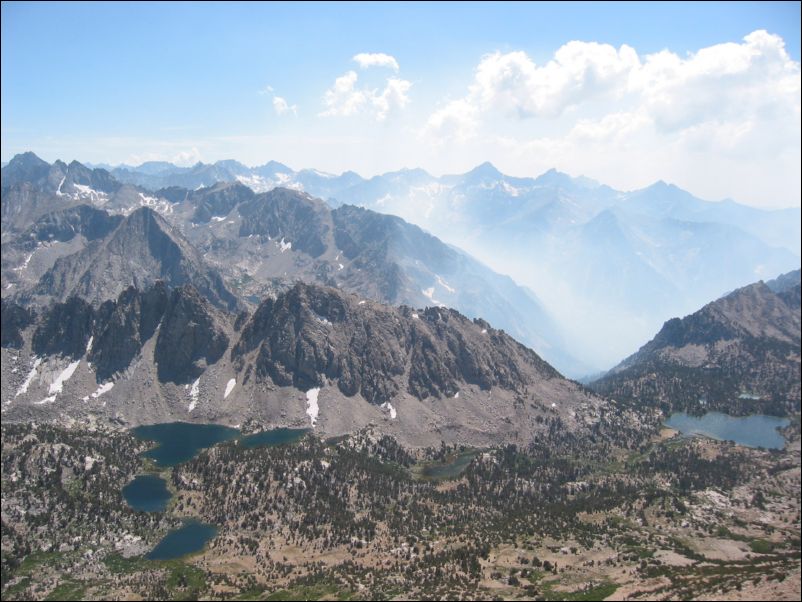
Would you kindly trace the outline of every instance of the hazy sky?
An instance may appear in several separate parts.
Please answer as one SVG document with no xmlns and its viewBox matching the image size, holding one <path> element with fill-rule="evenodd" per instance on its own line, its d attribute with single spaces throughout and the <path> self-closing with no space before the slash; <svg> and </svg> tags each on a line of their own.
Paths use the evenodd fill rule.
<svg viewBox="0 0 802 602">
<path fill-rule="evenodd" d="M 574 175 L 584 174 L 621 189 L 635 189 L 663 178 L 712 201 L 728 197 L 758 206 L 800 205 L 800 3 L 626 3 L 264 4 L 46 3 L 2 2 L 2 160 L 29 149 L 46 158 L 117 164 L 162 159 L 184 164 L 232 157 L 252 166 L 276 159 L 294 168 L 313 167 L 335 173 L 351 168 L 365 176 L 406 167 L 422 167 L 435 174 L 463 172 L 488 159 L 509 175 L 534 176 L 553 166 Z"/>
</svg>

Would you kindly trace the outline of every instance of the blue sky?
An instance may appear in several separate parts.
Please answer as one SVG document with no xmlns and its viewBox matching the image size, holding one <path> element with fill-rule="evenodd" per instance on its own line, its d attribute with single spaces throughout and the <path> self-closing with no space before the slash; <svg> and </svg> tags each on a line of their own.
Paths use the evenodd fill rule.
<svg viewBox="0 0 802 602">
<path fill-rule="evenodd" d="M 535 175 L 552 166 L 574 174 L 583 173 L 624 189 L 635 188 L 662 177 L 710 199 L 732 197 L 747 202 L 774 206 L 799 204 L 799 115 L 800 3 L 554 3 L 334 4 L 46 3 L 2 2 L 2 160 L 29 148 L 44 158 L 114 163 L 164 159 L 187 163 L 233 157 L 251 165 L 273 160 L 336 172 L 351 168 L 365 175 L 420 165 L 434 173 L 464 171 L 486 159 L 513 175 Z M 375 58 L 355 61 L 361 53 Z"/>
</svg>

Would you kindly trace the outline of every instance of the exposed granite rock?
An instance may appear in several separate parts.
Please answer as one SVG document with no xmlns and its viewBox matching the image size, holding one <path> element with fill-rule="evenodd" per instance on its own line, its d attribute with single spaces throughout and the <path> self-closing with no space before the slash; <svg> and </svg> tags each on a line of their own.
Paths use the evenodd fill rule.
<svg viewBox="0 0 802 602">
<path fill-rule="evenodd" d="M 663 406 L 664 410 L 685 409 L 696 411 L 718 409 L 733 413 L 765 412 L 782 415 L 800 410 L 800 284 L 793 286 L 778 294 L 761 281 L 737 290 L 682 319 L 676 318 L 667 321 L 657 335 L 637 352 L 590 386 L 599 392 L 618 398 Z"/>
<path fill-rule="evenodd" d="M 239 237 L 245 237 L 252 235 L 267 235 L 273 239 L 284 238 L 291 243 L 293 248 L 316 258 L 326 251 L 325 237 L 330 228 L 328 210 L 323 202 L 312 198 L 307 195 L 283 188 L 276 188 L 269 192 L 258 195 L 239 207 L 239 213 L 244 218 L 239 231 Z"/>
<path fill-rule="evenodd" d="M 215 324 L 215 316 L 212 308 L 193 287 L 181 287 L 172 292 L 168 301 L 157 339 L 154 359 L 157 364 L 159 380 L 177 383 L 188 383 L 201 375 L 207 366 L 216 362 L 225 352 L 230 341 L 224 331 Z"/>
<path fill-rule="evenodd" d="M 219 274 L 210 268 L 195 249 L 157 213 L 145 206 L 128 215 L 109 236 L 86 247 L 83 251 L 58 259 L 55 264 L 41 279 L 34 291 L 37 295 L 62 299 L 72 295 L 78 295 L 96 304 L 115 298 L 130 285 L 143 289 L 161 280 L 174 287 L 192 283 L 211 303 L 233 310 L 239 303 L 225 286 Z"/>
<path fill-rule="evenodd" d="M 59 355 L 77 359 L 84 355 L 89 340 L 92 335 L 94 320 L 94 311 L 91 305 L 79 297 L 70 297 L 66 302 L 54 304 L 44 315 L 33 335 L 32 348 L 37 356 Z"/>
<path fill-rule="evenodd" d="M 158 283 L 143 293 L 132 287 L 123 292 L 116 301 L 107 301 L 98 309 L 95 330 L 95 337 L 89 359 L 95 365 L 98 382 L 107 380 L 113 375 L 126 369 L 134 358 L 141 352 L 141 347 L 154 333 L 166 309 L 168 298 L 168 293 L 163 281 Z"/>
<path fill-rule="evenodd" d="M 0 346 L 5 347 L 20 348 L 23 343 L 22 331 L 28 326 L 33 323 L 35 316 L 34 312 L 5 298 L 0 301 L 1 305 Z"/>
<path fill-rule="evenodd" d="M 537 379 L 560 378 L 558 373 L 535 354 L 501 331 L 489 332 L 484 322 L 473 322 L 452 309 L 430 308 L 419 314 L 407 307 L 395 308 L 366 302 L 334 289 L 298 283 L 288 292 L 263 303 L 244 327 L 239 341 L 232 350 L 232 357 L 241 372 L 252 357 L 257 378 L 269 378 L 277 384 L 306 390 L 332 380 L 345 395 L 359 394 L 373 403 L 384 403 L 403 390 L 418 398 L 455 396 L 461 383 L 475 384 L 484 389 L 495 386 L 520 392 Z"/>
</svg>

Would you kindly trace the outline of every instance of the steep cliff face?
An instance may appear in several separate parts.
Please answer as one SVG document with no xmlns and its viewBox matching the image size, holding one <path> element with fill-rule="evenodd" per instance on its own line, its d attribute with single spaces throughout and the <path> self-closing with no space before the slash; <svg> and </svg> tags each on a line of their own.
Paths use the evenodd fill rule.
<svg viewBox="0 0 802 602">
<path fill-rule="evenodd" d="M 156 343 L 154 359 L 157 364 L 159 380 L 177 383 L 186 383 L 200 376 L 208 365 L 215 363 L 225 352 L 229 343 L 228 337 L 215 322 L 213 309 L 191 286 L 173 291 L 167 303 Z"/>
<path fill-rule="evenodd" d="M 376 403 L 386 402 L 402 391 L 421 399 L 454 396 L 464 384 L 474 384 L 483 389 L 494 387 L 520 392 L 540 379 L 559 379 L 559 374 L 535 354 L 501 331 L 493 331 L 485 322 L 469 320 L 452 309 L 430 308 L 418 313 L 406 307 L 396 308 L 368 302 L 334 289 L 298 284 L 287 293 L 263 303 L 244 327 L 240 340 L 231 353 L 239 370 L 253 370 L 256 378 L 271 378 L 275 383 L 306 389 L 322 385 L 327 380 L 334 381 L 345 395 L 361 394 L 367 400 Z"/>
<path fill-rule="evenodd" d="M 156 212 L 143 206 L 124 218 L 107 236 L 88 245 L 80 252 L 60 258 L 42 277 L 32 292 L 35 296 L 63 300 L 71 296 L 79 296 L 96 305 L 116 297 L 130 285 L 144 289 L 161 280 L 174 287 L 192 283 L 212 304 L 230 309 L 237 307 L 237 300 L 225 286 L 219 274 L 210 268 L 196 250 Z"/>
<path fill-rule="evenodd" d="M 741 288 L 686 317 L 669 320 L 655 337 L 635 354 L 592 385 L 595 390 L 611 396 L 672 408 L 699 410 L 713 408 L 735 413 L 758 411 L 784 414 L 800 410 L 800 285 L 787 278 L 787 285 L 780 285 L 777 292 L 762 282 Z"/>
<path fill-rule="evenodd" d="M 597 419 L 604 401 L 562 376 L 536 354 L 482 320 L 470 320 L 454 310 L 443 308 L 416 309 L 383 305 L 333 288 L 299 283 L 275 297 L 266 299 L 253 314 L 227 312 L 211 305 L 192 285 L 173 288 L 160 281 L 144 291 L 132 286 L 98 307 L 76 296 L 41 309 L 39 315 L 4 300 L 3 307 L 4 340 L 2 397 L 4 417 L 14 420 L 85 420 L 102 418 L 125 424 L 194 419 L 238 424 L 247 419 L 268 425 L 313 426 L 332 436 L 380 422 L 389 431 L 413 445 L 430 444 L 442 439 L 484 445 L 496 440 L 524 442 L 559 416 L 565 429 L 586 429 Z"/>
</svg>

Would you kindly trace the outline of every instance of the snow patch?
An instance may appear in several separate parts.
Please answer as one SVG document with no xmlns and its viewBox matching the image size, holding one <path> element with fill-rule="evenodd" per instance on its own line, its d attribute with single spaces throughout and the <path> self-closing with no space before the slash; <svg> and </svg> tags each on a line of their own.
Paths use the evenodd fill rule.
<svg viewBox="0 0 802 602">
<path fill-rule="evenodd" d="M 197 404 L 199 395 L 199 384 L 200 376 L 192 385 L 189 393 L 191 400 L 188 409 L 189 413 L 193 411 Z"/>
<path fill-rule="evenodd" d="M 314 428 L 316 423 L 319 412 L 318 397 L 320 390 L 319 386 L 306 392 L 307 406 L 306 414 L 310 416 L 311 424 Z"/>
<path fill-rule="evenodd" d="M 234 388 L 236 384 L 236 379 L 232 377 L 227 383 L 224 394 L 224 399 L 226 399 L 230 393 L 231 393 Z"/>
<path fill-rule="evenodd" d="M 91 352 L 93 343 L 93 334 L 88 341 L 85 353 L 88 354 Z"/>
<path fill-rule="evenodd" d="M 385 402 L 380 406 L 381 408 L 389 411 L 390 417 L 392 419 L 396 419 L 397 415 L 397 411 L 396 410 L 389 402 Z"/>
<path fill-rule="evenodd" d="M 20 272 L 24 271 L 28 266 L 28 265 L 36 251 L 32 251 L 27 257 L 21 266 L 17 266 L 19 267 L 13 269 L 13 271 Z"/>
<path fill-rule="evenodd" d="M 110 381 L 111 382 L 105 383 L 100 385 L 96 391 L 91 394 L 91 397 L 96 399 L 105 393 L 111 390 L 114 386 L 114 382 Z"/>
<path fill-rule="evenodd" d="M 364 300 L 362 300 L 358 302 L 358 305 L 362 305 L 366 303 L 366 301 Z"/>
<path fill-rule="evenodd" d="M 292 250 L 292 243 L 290 242 L 285 242 L 284 237 L 282 237 L 280 243 L 279 241 L 278 245 L 280 248 L 282 253 L 283 253 L 288 250 Z"/>
<path fill-rule="evenodd" d="M 551 406 L 552 409 L 554 409 L 558 406 L 557 405 L 556 403 L 552 403 Z"/>
<path fill-rule="evenodd" d="M 84 462 L 85 460 L 84 469 L 86 471 L 90 471 L 93 467 L 96 462 L 100 461 L 100 458 L 95 458 L 91 456 L 85 456 Z"/>
<path fill-rule="evenodd" d="M 434 298 L 434 287 L 430 287 L 426 289 L 422 289 L 422 293 L 435 305 L 440 306 L 444 305 L 439 301 Z"/>
<path fill-rule="evenodd" d="M 83 185 L 79 184 L 73 182 L 73 187 L 77 190 L 76 196 L 80 198 L 87 198 L 94 201 L 104 200 L 108 198 L 107 194 L 96 190 L 87 185 Z"/>
<path fill-rule="evenodd" d="M 221 222 L 225 220 L 227 218 L 224 216 L 212 216 L 212 221 L 219 222 Z"/>
<path fill-rule="evenodd" d="M 482 329 L 481 333 L 483 334 L 487 334 L 487 329 Z"/>
<path fill-rule="evenodd" d="M 61 393 L 63 388 L 63 384 L 70 378 L 81 361 L 74 361 L 67 366 L 50 386 L 49 391 L 50 395 Z"/>
<path fill-rule="evenodd" d="M 455 293 L 456 291 L 455 289 L 448 285 L 448 283 L 442 279 L 442 277 L 438 275 L 435 275 L 437 281 L 439 285 L 445 289 L 450 293 Z"/>
<path fill-rule="evenodd" d="M 34 402 L 35 405 L 42 405 L 46 403 L 52 403 L 56 400 L 57 394 L 54 394 L 38 402 Z"/>
<path fill-rule="evenodd" d="M 36 374 L 38 366 L 42 363 L 42 359 L 34 356 L 32 367 L 25 380 L 18 389 L 15 396 L 16 397 L 27 392 L 28 388 Z"/>
<path fill-rule="evenodd" d="M 64 176 L 63 176 L 61 180 L 57 190 L 56 193 L 57 196 L 64 196 L 64 194 L 61 189 L 66 179 L 66 175 Z"/>
<path fill-rule="evenodd" d="M 416 313 L 412 313 L 412 318 L 415 319 L 419 319 L 419 315 Z"/>
<path fill-rule="evenodd" d="M 458 391 L 454 394 L 453 398 L 455 399 L 459 398 L 459 391 Z"/>
<path fill-rule="evenodd" d="M 343 268 L 344 270 L 344 265 L 342 263 L 338 263 L 338 271 L 342 270 Z"/>
</svg>

